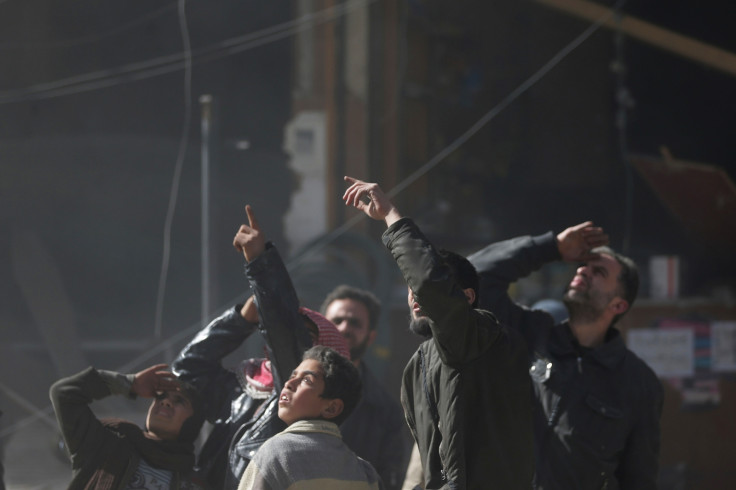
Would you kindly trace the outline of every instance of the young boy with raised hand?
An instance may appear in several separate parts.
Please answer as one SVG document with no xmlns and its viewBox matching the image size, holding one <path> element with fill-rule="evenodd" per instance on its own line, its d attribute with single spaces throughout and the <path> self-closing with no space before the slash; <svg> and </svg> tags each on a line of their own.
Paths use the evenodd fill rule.
<svg viewBox="0 0 736 490">
<path fill-rule="evenodd" d="M 72 463 L 72 479 L 68 486 L 68 490 L 103 490 L 136 488 L 141 489 L 166 488 L 170 490 L 203 490 L 207 485 L 194 474 L 194 444 L 204 420 L 200 399 L 192 389 L 178 380 L 165 364 L 157 364 L 134 374 L 126 375 L 114 372 L 89 368 L 75 375 L 57 380 L 50 389 L 50 395 L 62 435 Z M 116 418 L 98 419 L 88 405 L 95 401 L 112 395 L 152 398 L 144 429 L 131 422 Z"/>
<path fill-rule="evenodd" d="M 327 490 L 348 488 L 355 490 L 384 488 L 376 471 L 368 462 L 355 455 L 342 440 L 338 426 L 352 411 L 359 401 L 362 389 L 359 372 L 350 360 L 325 346 L 314 346 L 305 352 L 301 363 L 293 372 L 281 391 L 278 404 L 278 415 L 288 426 L 284 431 L 268 440 L 257 452 L 245 472 L 238 490 L 290 489 L 295 490 L 316 489 Z"/>
</svg>

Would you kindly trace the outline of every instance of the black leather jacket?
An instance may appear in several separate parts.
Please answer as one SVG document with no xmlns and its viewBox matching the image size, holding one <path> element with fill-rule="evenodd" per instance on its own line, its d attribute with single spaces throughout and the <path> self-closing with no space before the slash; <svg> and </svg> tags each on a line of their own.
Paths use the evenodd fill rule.
<svg viewBox="0 0 736 490">
<path fill-rule="evenodd" d="M 490 312 L 472 308 L 451 271 L 426 238 L 410 219 L 402 218 L 386 230 L 382 239 L 396 260 L 404 277 L 425 314 L 432 320 L 432 338 L 422 343 L 407 365 L 403 374 L 401 399 L 408 422 L 421 454 L 427 489 L 482 489 L 529 490 L 533 476 L 533 451 L 531 383 L 527 371 L 526 349 L 522 338 L 517 332 L 500 324 Z"/>
<path fill-rule="evenodd" d="M 551 316 L 539 310 L 531 310 L 513 302 L 507 292 L 509 285 L 549 262 L 560 259 L 555 237 L 551 232 L 537 237 L 526 236 L 493 244 L 468 257 L 481 275 L 480 300 L 482 306 L 492 310 L 502 322 L 518 329 L 527 340 L 531 376 L 535 390 L 535 416 L 536 489 L 590 490 L 595 489 L 656 489 L 660 435 L 659 421 L 663 402 L 663 391 L 659 380 L 650 368 L 626 347 L 617 329 L 609 328 L 605 343 L 593 349 L 582 349 L 575 341 L 567 321 L 556 325 Z"/>
<path fill-rule="evenodd" d="M 182 379 L 196 385 L 207 402 L 207 419 L 214 427 L 199 454 L 198 465 L 212 487 L 218 489 L 235 490 L 250 460 L 261 445 L 269 438 L 284 429 L 285 425 L 278 417 L 278 397 L 284 382 L 301 361 L 302 354 L 312 343 L 298 310 L 298 300 L 287 271 L 276 249 L 269 242 L 265 251 L 256 259 L 245 265 L 245 272 L 257 302 L 260 325 L 245 321 L 240 313 L 241 305 L 237 305 L 214 320 L 187 345 L 172 364 L 172 368 Z M 265 400 L 252 397 L 247 393 L 237 374 L 223 367 L 220 361 L 236 349 L 258 328 L 266 338 L 274 376 L 274 389 Z"/>
</svg>

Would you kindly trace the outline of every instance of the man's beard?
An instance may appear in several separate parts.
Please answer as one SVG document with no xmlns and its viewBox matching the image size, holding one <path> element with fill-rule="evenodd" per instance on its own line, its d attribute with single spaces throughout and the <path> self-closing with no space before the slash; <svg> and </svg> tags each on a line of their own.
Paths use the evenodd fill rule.
<svg viewBox="0 0 736 490">
<path fill-rule="evenodd" d="M 350 353 L 351 361 L 361 360 L 366 351 L 369 345 L 370 333 L 368 333 L 362 342 L 354 346 L 350 347 Z"/>
<path fill-rule="evenodd" d="M 412 332 L 426 339 L 432 338 L 431 321 L 428 317 L 422 316 L 417 317 L 411 317 L 409 327 Z"/>
<path fill-rule="evenodd" d="M 588 292 L 575 291 L 568 287 L 562 299 L 569 313 L 569 321 L 574 323 L 577 322 L 591 322 L 597 320 L 603 313 L 605 309 L 605 305 L 610 299 L 606 301 L 598 295 L 593 296 Z"/>
</svg>

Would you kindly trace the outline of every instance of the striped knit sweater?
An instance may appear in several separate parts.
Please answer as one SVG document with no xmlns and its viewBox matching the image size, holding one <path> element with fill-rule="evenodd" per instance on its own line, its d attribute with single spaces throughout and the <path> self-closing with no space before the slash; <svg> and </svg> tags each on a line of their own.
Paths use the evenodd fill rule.
<svg viewBox="0 0 736 490">
<path fill-rule="evenodd" d="M 376 490 L 384 488 L 376 471 L 368 462 L 355 455 L 343 442 L 338 426 L 334 423 L 322 420 L 305 420 L 295 422 L 280 433 L 268 440 L 257 452 L 247 468 L 237 490 Z"/>
</svg>

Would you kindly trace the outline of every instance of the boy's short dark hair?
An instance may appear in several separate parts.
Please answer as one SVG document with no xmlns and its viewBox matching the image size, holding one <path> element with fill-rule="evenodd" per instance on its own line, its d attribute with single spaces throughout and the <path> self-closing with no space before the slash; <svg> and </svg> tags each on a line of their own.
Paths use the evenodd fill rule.
<svg viewBox="0 0 736 490">
<path fill-rule="evenodd" d="M 339 399 L 343 401 L 343 410 L 341 414 L 330 420 L 339 425 L 350 415 L 362 396 L 362 384 L 358 370 L 349 359 L 337 353 L 334 349 L 321 345 L 316 345 L 306 351 L 303 356 L 302 360 L 312 359 L 319 362 L 324 373 L 324 390 L 321 397 L 327 399 Z"/>
</svg>

